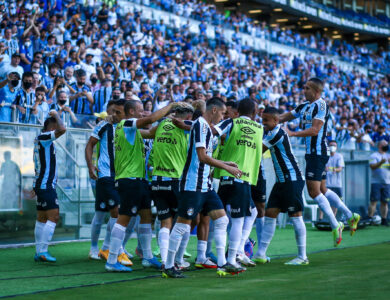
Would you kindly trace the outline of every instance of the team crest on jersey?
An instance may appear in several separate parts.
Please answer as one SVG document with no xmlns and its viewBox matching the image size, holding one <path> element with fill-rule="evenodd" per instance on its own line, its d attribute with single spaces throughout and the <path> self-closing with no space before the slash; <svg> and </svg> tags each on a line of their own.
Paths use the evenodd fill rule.
<svg viewBox="0 0 390 300">
<path fill-rule="evenodd" d="M 190 216 L 192 216 L 194 213 L 194 208 L 189 208 L 187 211 L 187 215 Z"/>
<path fill-rule="evenodd" d="M 131 210 L 133 214 L 136 214 L 137 212 L 137 208 L 135 205 Z"/>
<path fill-rule="evenodd" d="M 167 124 L 163 126 L 163 129 L 167 131 L 169 131 L 175 129 L 175 127 L 173 125 Z"/>
<path fill-rule="evenodd" d="M 240 129 L 240 130 L 246 134 L 255 134 L 255 131 L 249 127 L 244 127 Z"/>
<path fill-rule="evenodd" d="M 101 204 L 100 202 L 100 207 L 101 209 L 105 209 L 106 205 L 103 201 Z"/>
<path fill-rule="evenodd" d="M 115 202 L 113 199 L 111 199 L 108 201 L 109 205 L 110 206 L 114 206 Z"/>
</svg>

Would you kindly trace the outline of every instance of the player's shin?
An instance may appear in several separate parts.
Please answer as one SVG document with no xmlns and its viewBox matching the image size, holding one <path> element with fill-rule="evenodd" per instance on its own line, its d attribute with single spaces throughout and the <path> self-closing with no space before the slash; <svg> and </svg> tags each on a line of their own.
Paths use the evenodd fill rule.
<svg viewBox="0 0 390 300">
<path fill-rule="evenodd" d="M 217 254 L 218 262 L 218 266 L 222 266 L 226 264 L 225 251 L 226 245 L 227 227 L 229 220 L 226 215 L 224 216 L 219 218 L 215 220 L 214 221 L 214 231 L 215 239 Z"/>
</svg>

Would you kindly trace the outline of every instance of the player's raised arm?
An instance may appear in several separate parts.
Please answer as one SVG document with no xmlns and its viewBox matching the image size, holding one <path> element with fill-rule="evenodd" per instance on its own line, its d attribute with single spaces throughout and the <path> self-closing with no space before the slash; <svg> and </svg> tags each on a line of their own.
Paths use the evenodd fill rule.
<svg viewBox="0 0 390 300">
<path fill-rule="evenodd" d="M 54 134 L 55 134 L 55 138 L 58 138 L 63 135 L 66 131 L 66 129 L 61 119 L 58 114 L 55 110 L 51 110 L 48 115 L 56 120 L 56 128 Z"/>
<path fill-rule="evenodd" d="M 136 124 L 137 128 L 143 128 L 150 124 L 151 124 L 161 119 L 170 113 L 171 110 L 177 106 L 181 105 L 178 103 L 170 103 L 170 104 L 161 109 L 156 111 L 150 115 L 149 116 L 138 119 L 137 120 Z"/>
</svg>

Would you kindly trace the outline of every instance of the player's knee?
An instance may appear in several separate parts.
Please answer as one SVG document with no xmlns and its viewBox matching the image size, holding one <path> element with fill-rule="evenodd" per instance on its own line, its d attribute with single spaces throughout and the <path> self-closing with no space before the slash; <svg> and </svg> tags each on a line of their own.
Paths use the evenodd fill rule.
<svg viewBox="0 0 390 300">
<path fill-rule="evenodd" d="M 225 215 L 219 218 L 214 220 L 214 225 L 215 229 L 219 229 L 223 230 L 227 228 L 229 221 L 228 217 Z"/>
</svg>

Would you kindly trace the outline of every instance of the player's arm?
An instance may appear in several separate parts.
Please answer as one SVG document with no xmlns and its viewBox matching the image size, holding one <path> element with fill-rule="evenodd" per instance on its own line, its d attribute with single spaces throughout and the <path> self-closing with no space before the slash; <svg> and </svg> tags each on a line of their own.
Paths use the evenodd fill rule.
<svg viewBox="0 0 390 300">
<path fill-rule="evenodd" d="M 241 177 L 242 173 L 242 171 L 238 169 L 237 165 L 233 162 L 226 162 L 212 158 L 212 157 L 208 156 L 204 147 L 198 147 L 197 149 L 196 147 L 197 154 L 200 162 L 208 165 L 214 167 L 222 169 L 233 175 L 234 177 L 239 178 Z"/>
<path fill-rule="evenodd" d="M 186 121 L 180 120 L 176 118 L 170 118 L 172 119 L 172 123 L 177 127 L 185 131 L 190 131 L 192 127 L 192 124 L 189 124 L 193 122 L 190 122 L 186 123 Z"/>
<path fill-rule="evenodd" d="M 230 132 L 233 126 L 233 120 L 231 119 L 227 119 L 222 121 L 221 122 L 214 126 L 211 126 L 211 129 L 214 136 L 218 136 L 220 137 L 227 134 L 229 132 Z"/>
<path fill-rule="evenodd" d="M 154 139 L 155 137 L 156 132 L 158 128 L 158 126 L 155 126 L 149 129 L 139 129 L 140 135 L 141 133 L 142 138 L 147 139 Z"/>
<path fill-rule="evenodd" d="M 263 143 L 262 151 L 263 155 L 269 148 Z"/>
<path fill-rule="evenodd" d="M 286 112 L 288 113 L 281 114 L 279 117 L 279 122 L 281 123 L 288 122 L 296 118 L 292 112 Z"/>
<path fill-rule="evenodd" d="M 96 138 L 92 136 L 89 139 L 85 149 L 85 157 L 87 165 L 89 171 L 89 175 L 91 179 L 96 180 L 98 179 L 97 174 L 97 172 L 99 172 L 98 168 L 94 165 L 92 159 L 94 147 L 95 147 L 99 140 Z"/>
<path fill-rule="evenodd" d="M 161 109 L 156 111 L 150 115 L 146 117 L 138 119 L 137 119 L 136 123 L 136 127 L 139 128 L 144 128 L 149 125 L 161 119 L 167 115 L 174 107 L 178 106 L 178 103 L 170 103 L 170 104 Z"/>
<path fill-rule="evenodd" d="M 49 112 L 49 116 L 54 118 L 56 121 L 56 128 L 54 132 L 55 136 L 55 138 L 59 138 L 61 136 L 66 132 L 66 129 L 62 121 L 57 112 L 58 111 L 52 110 Z"/>
<path fill-rule="evenodd" d="M 285 130 L 291 138 L 292 137 L 306 137 L 317 136 L 319 133 L 324 123 L 323 121 L 318 119 L 314 119 L 312 123 L 312 127 L 301 131 L 296 131 L 294 132 L 290 131 L 286 126 Z"/>
</svg>

